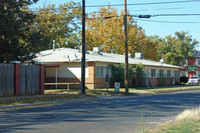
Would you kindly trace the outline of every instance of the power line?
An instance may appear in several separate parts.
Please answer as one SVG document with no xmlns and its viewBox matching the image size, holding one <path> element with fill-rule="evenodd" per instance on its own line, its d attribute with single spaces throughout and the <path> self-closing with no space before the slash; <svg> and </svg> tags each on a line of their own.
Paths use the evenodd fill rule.
<svg viewBox="0 0 200 133">
<path fill-rule="evenodd" d="M 179 9 L 193 8 L 200 8 L 200 7 L 179 7 L 175 8 L 163 8 L 153 9 L 149 9 L 135 10 L 128 10 L 131 11 L 151 11 L 162 10 L 166 10 Z M 104 14 L 108 13 L 108 14 L 112 12 L 105 12 L 98 11 L 94 11 L 87 14 L 99 13 L 103 14 L 104 13 Z"/>
<path fill-rule="evenodd" d="M 180 22 L 176 21 L 161 21 L 153 20 L 139 19 L 135 19 L 133 20 L 142 21 L 154 22 L 163 23 L 178 23 L 191 24 L 195 24 L 200 23 L 200 22 L 186 22 L 178 21 Z"/>
<path fill-rule="evenodd" d="M 129 15 L 129 16 L 142 18 L 146 18 L 155 17 L 164 16 L 165 17 L 170 16 L 174 17 L 172 16 L 200 16 L 200 14 L 158 14 L 156 15 Z"/>
<path fill-rule="evenodd" d="M 160 14 L 156 15 L 151 16 L 153 17 L 162 16 L 200 16 L 200 14 Z"/>
<path fill-rule="evenodd" d="M 200 16 L 200 14 L 164 14 L 150 15 L 134 15 L 136 14 L 132 15 L 130 14 L 126 16 L 139 17 L 140 19 L 140 16 L 150 16 L 147 18 L 153 17 L 166 16 Z M 121 16 L 116 16 L 118 15 L 114 16 L 109 16 L 103 17 L 103 18 L 107 19 L 115 17 L 123 17 L 123 15 Z"/>
<path fill-rule="evenodd" d="M 152 9 L 148 9 L 134 10 L 128 10 L 131 11 L 151 11 L 164 10 L 171 10 L 184 9 L 189 9 L 200 8 L 200 7 L 177 7 L 173 8 L 162 8 Z"/>
<path fill-rule="evenodd" d="M 127 4 L 127 5 L 131 6 L 135 6 L 138 5 L 136 6 L 145 5 L 154 5 L 158 4 L 156 5 L 161 4 L 168 4 L 183 3 L 196 2 L 200 2 L 200 0 L 186 0 L 184 1 L 178 1 L 164 2 L 159 2 L 145 3 L 141 3 L 131 4 Z M 85 7 L 100 7 L 109 6 L 107 5 L 90 5 L 88 6 Z M 111 6 L 124 6 L 124 4 L 114 4 L 112 5 L 108 5 Z"/>
<path fill-rule="evenodd" d="M 135 19 L 133 20 L 140 21 L 146 21 L 151 22 L 155 22 L 159 23 L 157 22 L 162 23 L 176 23 L 189 24 L 196 24 L 200 23 L 200 22 L 190 22 L 176 21 L 161 21 L 153 20 L 139 19 Z M 118 18 L 120 19 L 112 19 L 100 18 L 103 20 L 118 20 L 122 21 L 123 19 Z M 98 20 L 98 18 L 86 18 L 89 20 Z M 115 17 L 117 17 L 116 15 Z M 136 21 L 135 23 L 137 23 Z"/>
<path fill-rule="evenodd" d="M 133 20 L 145 21 L 152 22 L 167 23 L 183 23 L 188 24 L 186 23 L 190 24 L 193 24 L 200 23 L 200 22 L 190 22 L 176 21 L 161 21 L 153 20 L 139 19 L 135 19 Z M 196 15 L 200 15 L 200 14 L 159 14 L 161 15 L 156 15 L 153 17 L 160 16 L 183 16 Z M 120 19 L 111 19 L 112 20 L 123 20 L 118 17 L 124 17 L 122 16 L 107 16 L 109 17 L 97 18 L 88 18 L 86 19 L 92 20 L 96 20 L 101 19 L 108 20 L 111 18 L 116 17 Z M 128 15 L 134 17 L 138 17 L 138 15 Z"/>
</svg>

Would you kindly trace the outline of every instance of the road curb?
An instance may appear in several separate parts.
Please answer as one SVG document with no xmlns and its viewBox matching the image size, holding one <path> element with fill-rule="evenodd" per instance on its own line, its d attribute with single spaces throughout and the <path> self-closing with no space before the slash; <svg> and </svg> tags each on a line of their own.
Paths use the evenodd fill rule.
<svg viewBox="0 0 200 133">
<path fill-rule="evenodd" d="M 186 90 L 188 89 L 184 90 L 178 90 L 170 91 L 160 92 L 156 93 L 156 95 L 163 94 L 167 94 L 171 93 L 182 92 L 196 90 L 200 90 L 200 89 L 194 88 L 195 89 L 190 89 Z"/>
<path fill-rule="evenodd" d="M 10 105 L 0 106 L 0 110 L 4 110 L 17 109 L 31 107 L 45 106 L 56 105 L 68 103 L 82 102 L 87 101 L 95 100 L 99 100 L 103 99 L 99 97 L 100 98 L 94 97 L 96 98 L 87 98 L 71 99 L 66 100 L 54 101 L 45 102 L 31 103 L 24 104 L 14 105 Z"/>
</svg>

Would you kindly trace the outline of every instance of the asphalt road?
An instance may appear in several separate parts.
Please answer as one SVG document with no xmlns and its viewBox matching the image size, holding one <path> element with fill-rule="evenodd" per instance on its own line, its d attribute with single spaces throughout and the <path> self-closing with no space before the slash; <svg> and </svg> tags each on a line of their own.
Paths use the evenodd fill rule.
<svg viewBox="0 0 200 133">
<path fill-rule="evenodd" d="M 194 90 L 196 91 L 187 91 L 179 93 L 175 93 L 158 95 L 138 97 L 129 97 L 107 98 L 104 100 L 76 103 L 71 103 L 59 105 L 43 107 L 27 108 L 21 109 L 17 109 L 6 111 L 0 111 L 0 132 L 7 133 L 7 132 L 32 133 L 132 133 L 137 132 L 149 127 L 156 125 L 161 122 L 169 121 L 174 119 L 176 115 L 185 109 L 196 107 L 200 104 L 200 91 Z"/>
</svg>

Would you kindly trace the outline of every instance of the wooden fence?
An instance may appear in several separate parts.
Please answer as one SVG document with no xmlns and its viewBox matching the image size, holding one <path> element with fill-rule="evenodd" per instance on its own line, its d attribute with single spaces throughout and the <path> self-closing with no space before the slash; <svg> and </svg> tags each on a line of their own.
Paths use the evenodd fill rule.
<svg viewBox="0 0 200 133">
<path fill-rule="evenodd" d="M 0 96 L 7 96 L 14 95 L 14 64 L 0 64 Z"/>
<path fill-rule="evenodd" d="M 26 95 L 39 94 L 39 75 L 40 77 L 39 73 L 40 72 L 39 70 L 39 66 L 37 65 L 27 65 L 21 64 L 20 69 L 20 95 Z"/>
<path fill-rule="evenodd" d="M 44 88 L 44 79 L 42 79 L 44 76 L 44 67 L 41 66 L 43 65 L 29 65 L 21 64 L 17 63 L 19 64 L 0 64 L 0 96 L 4 96 L 21 95 L 28 95 L 43 94 L 43 90 L 40 90 Z"/>
</svg>

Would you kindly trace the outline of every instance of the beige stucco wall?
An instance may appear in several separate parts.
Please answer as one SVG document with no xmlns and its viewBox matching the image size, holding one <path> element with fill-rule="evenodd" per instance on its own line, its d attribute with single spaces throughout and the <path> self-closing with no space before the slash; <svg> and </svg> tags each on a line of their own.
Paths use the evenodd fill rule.
<svg viewBox="0 0 200 133">
<path fill-rule="evenodd" d="M 55 77 L 56 75 L 56 70 L 57 72 L 57 77 L 62 78 L 81 78 L 81 64 L 79 63 L 62 63 L 61 62 L 60 67 L 46 67 L 46 71 L 48 71 L 48 73 L 46 73 L 46 77 Z M 87 79 L 88 77 L 88 66 L 86 65 L 85 73 L 86 77 Z"/>
<path fill-rule="evenodd" d="M 81 86 L 81 63 L 61 63 L 60 67 L 57 68 L 58 74 L 57 72 L 58 76 L 57 82 L 74 83 L 80 83 L 75 85 L 70 85 L 70 88 L 80 88 Z M 106 86 L 106 69 L 105 68 L 104 70 L 104 76 L 102 77 L 96 77 L 96 66 L 104 66 L 104 69 L 109 63 L 90 62 L 87 62 L 86 65 L 86 78 L 85 80 L 86 84 L 86 88 L 92 89 L 99 88 L 105 88 Z M 45 83 L 54 83 L 56 82 L 55 75 L 54 76 L 56 68 L 46 68 L 46 74 Z M 156 69 L 156 73 L 159 72 L 160 69 L 164 70 L 164 73 L 167 73 L 167 70 L 177 71 L 179 69 L 175 68 L 165 68 L 161 66 L 161 67 L 148 66 L 144 66 L 145 70 L 149 72 L 151 72 L 151 69 Z M 156 78 L 153 78 L 149 77 L 150 85 L 152 86 L 156 86 L 161 84 L 159 83 L 161 80 L 155 77 Z M 169 84 L 167 85 L 171 85 L 172 80 L 170 79 L 168 80 L 164 79 L 166 80 L 165 82 Z M 67 86 L 65 85 L 59 85 L 58 88 L 67 88 Z M 46 86 L 49 88 L 55 88 L 55 86 Z M 178 77 L 177 79 L 176 78 L 177 82 L 179 81 Z"/>
</svg>

